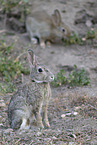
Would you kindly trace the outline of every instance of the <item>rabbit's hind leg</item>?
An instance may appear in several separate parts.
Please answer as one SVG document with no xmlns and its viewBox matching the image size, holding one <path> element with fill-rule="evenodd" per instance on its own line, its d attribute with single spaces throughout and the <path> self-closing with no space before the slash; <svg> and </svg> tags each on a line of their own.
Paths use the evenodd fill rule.
<svg viewBox="0 0 97 145">
<path fill-rule="evenodd" d="M 13 115 L 12 114 L 11 119 L 10 123 L 11 127 L 15 130 L 19 129 L 23 130 L 21 129 L 28 129 L 30 126 L 30 122 L 28 118 L 23 110 L 16 110 L 12 113 Z"/>
<path fill-rule="evenodd" d="M 20 130 L 27 129 L 31 128 L 30 127 L 30 123 L 29 119 L 23 118 L 22 121 L 22 123 L 20 127 Z"/>
<path fill-rule="evenodd" d="M 12 129 L 15 130 L 19 129 L 22 123 L 22 119 L 18 118 L 14 118 L 10 124 Z"/>
<path fill-rule="evenodd" d="M 19 118 L 14 118 L 12 121 L 11 126 L 14 130 L 21 129 L 19 130 L 28 129 L 30 128 L 30 124 L 29 119 L 25 119 L 25 118 L 22 119 L 18 117 Z"/>
</svg>

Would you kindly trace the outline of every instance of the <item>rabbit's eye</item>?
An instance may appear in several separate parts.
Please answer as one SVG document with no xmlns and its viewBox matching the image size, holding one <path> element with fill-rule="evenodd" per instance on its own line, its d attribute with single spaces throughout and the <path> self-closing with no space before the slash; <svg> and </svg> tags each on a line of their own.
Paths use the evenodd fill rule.
<svg viewBox="0 0 97 145">
<path fill-rule="evenodd" d="M 65 29 L 63 27 L 62 32 L 65 32 Z"/>
<path fill-rule="evenodd" d="M 43 72 L 42 68 L 40 68 L 39 67 L 38 72 Z"/>
</svg>

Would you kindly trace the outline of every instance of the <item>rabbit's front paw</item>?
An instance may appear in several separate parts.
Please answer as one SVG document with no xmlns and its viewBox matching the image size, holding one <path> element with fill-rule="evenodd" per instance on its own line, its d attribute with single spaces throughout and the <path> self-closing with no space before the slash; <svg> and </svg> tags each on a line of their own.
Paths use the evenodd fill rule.
<svg viewBox="0 0 97 145">
<path fill-rule="evenodd" d="M 48 121 L 45 122 L 45 127 L 50 128 L 50 125 Z"/>
<path fill-rule="evenodd" d="M 40 43 L 40 47 L 44 49 L 45 49 L 45 42 L 43 41 Z"/>
<path fill-rule="evenodd" d="M 20 130 L 26 129 L 27 131 L 30 127 L 29 120 L 28 120 L 24 118 L 23 117 L 22 123 L 20 127 Z"/>
<path fill-rule="evenodd" d="M 38 123 L 39 127 L 43 129 L 44 129 L 44 125 L 42 123 Z"/>
<path fill-rule="evenodd" d="M 51 46 L 51 42 L 49 41 L 46 42 L 48 48 L 52 47 Z"/>
<path fill-rule="evenodd" d="M 36 38 L 31 38 L 32 45 L 33 44 L 37 44 L 38 43 Z"/>
</svg>

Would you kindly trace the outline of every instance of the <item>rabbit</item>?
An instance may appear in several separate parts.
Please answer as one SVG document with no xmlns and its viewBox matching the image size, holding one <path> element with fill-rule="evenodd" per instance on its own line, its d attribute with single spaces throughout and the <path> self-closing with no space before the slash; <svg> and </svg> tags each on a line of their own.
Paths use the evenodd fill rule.
<svg viewBox="0 0 97 145">
<path fill-rule="evenodd" d="M 45 66 L 39 64 L 33 51 L 31 50 L 29 50 L 27 51 L 28 55 L 28 59 L 30 68 L 30 72 L 29 81 L 22 85 L 18 90 L 12 97 L 9 103 L 8 108 L 8 117 L 9 123 L 12 129 L 15 130 L 29 129 L 30 128 L 34 118 L 36 119 L 38 126 L 40 126 L 42 128 L 46 127 L 50 127 L 49 121 L 48 120 L 47 109 L 49 100 L 51 96 L 51 93 L 50 82 L 54 80 L 54 75 L 50 72 L 49 68 L 48 70 Z M 43 113 L 43 118 L 41 114 L 41 113 Z M 44 126 L 43 124 L 44 121 Z M 42 121 L 43 119 L 43 123 Z"/>
<path fill-rule="evenodd" d="M 26 26 L 27 32 L 28 32 L 31 39 L 32 43 L 37 43 L 36 37 L 39 40 L 41 48 L 45 48 L 45 43 L 46 41 L 55 42 L 53 41 L 57 38 L 62 38 L 67 37 L 67 39 L 70 35 L 70 32 L 69 27 L 62 22 L 61 14 L 60 13 L 58 9 L 55 9 L 53 14 L 50 16 L 45 10 L 33 12 L 33 14 L 32 15 L 27 17 L 26 20 Z"/>
</svg>

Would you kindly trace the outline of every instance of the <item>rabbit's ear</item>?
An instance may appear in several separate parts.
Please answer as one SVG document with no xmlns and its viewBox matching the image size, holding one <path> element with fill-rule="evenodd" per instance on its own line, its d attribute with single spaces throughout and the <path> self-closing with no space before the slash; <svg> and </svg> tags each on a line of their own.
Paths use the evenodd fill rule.
<svg viewBox="0 0 97 145">
<path fill-rule="evenodd" d="M 28 50 L 28 60 L 31 66 L 35 66 L 36 63 L 35 59 L 35 55 L 33 51 L 32 50 Z"/>
<path fill-rule="evenodd" d="M 56 26 L 60 25 L 61 21 L 61 15 L 58 9 L 56 9 L 55 11 L 54 9 L 54 14 L 52 16 L 52 20 L 54 25 Z"/>
</svg>

